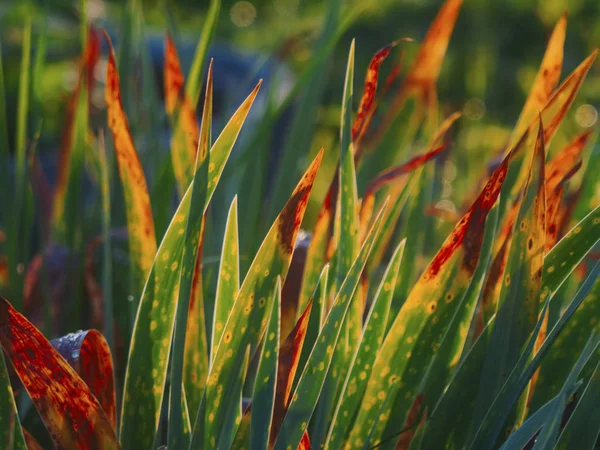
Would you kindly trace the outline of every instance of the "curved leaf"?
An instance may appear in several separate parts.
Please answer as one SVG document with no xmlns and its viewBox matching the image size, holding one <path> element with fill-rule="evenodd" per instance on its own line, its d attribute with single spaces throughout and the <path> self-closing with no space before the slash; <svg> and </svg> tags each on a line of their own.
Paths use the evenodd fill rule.
<svg viewBox="0 0 600 450">
<path fill-rule="evenodd" d="M 86 330 L 71 334 L 51 341 L 51 344 L 76 371 L 87 385 L 90 391 L 96 398 L 102 407 L 114 430 L 116 430 L 116 398 L 114 380 L 114 370 L 111 352 L 107 342 L 103 336 L 96 330 Z"/>
<path fill-rule="evenodd" d="M 71 366 L 60 355 L 40 332 L 4 299 L 0 297 L 0 343 L 8 356 L 40 415 L 56 446 L 60 448 L 87 449 L 91 447 L 99 449 L 120 449 L 111 424 L 97 400 Z"/>
</svg>

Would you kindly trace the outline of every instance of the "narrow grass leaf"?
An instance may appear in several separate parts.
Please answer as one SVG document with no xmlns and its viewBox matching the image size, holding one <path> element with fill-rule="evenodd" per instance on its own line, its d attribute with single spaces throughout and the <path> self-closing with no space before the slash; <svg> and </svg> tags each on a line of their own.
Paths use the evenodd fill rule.
<svg viewBox="0 0 600 450">
<path fill-rule="evenodd" d="M 198 42 L 188 77 L 187 76 L 186 91 L 187 95 L 190 100 L 193 107 L 197 105 L 200 96 L 202 83 L 202 71 L 205 63 L 208 50 L 215 33 L 219 16 L 221 0 L 211 0 L 206 19 L 203 25 L 201 36 Z"/>
<path fill-rule="evenodd" d="M 184 383 L 184 373 L 189 374 L 193 363 L 195 375 L 186 380 L 192 395 L 194 409 L 199 404 L 202 388 L 208 369 L 207 347 L 203 308 L 201 263 L 202 235 L 204 227 L 204 216 L 208 203 L 207 193 L 210 160 L 209 152 L 212 116 L 212 65 L 208 73 L 202 128 L 201 132 L 187 125 L 191 119 L 195 127 L 195 113 L 187 108 L 182 108 L 177 119 L 177 127 L 183 134 L 182 139 L 188 143 L 188 151 L 190 145 L 197 145 L 196 154 L 193 149 L 191 153 L 195 158 L 193 185 L 191 190 L 190 207 L 185 232 L 185 240 L 181 262 L 178 299 L 175 318 L 170 380 L 168 446 L 172 448 L 184 448 L 188 446 L 191 429 L 190 419 L 185 407 L 182 387 Z M 183 84 L 178 86 L 180 100 L 183 93 Z M 185 371 L 185 358 L 188 358 L 188 367 Z M 183 105 L 188 103 L 183 97 Z M 203 138 L 199 140 L 199 133 Z"/>
<path fill-rule="evenodd" d="M 400 387 L 400 379 L 405 393 L 404 413 L 393 420 L 403 423 L 422 379 L 423 371 L 429 365 L 434 354 L 430 351 L 437 349 L 449 323 L 449 318 L 454 315 L 472 279 L 479 257 L 484 235 L 485 221 L 499 194 L 506 176 L 511 155 L 509 155 L 496 170 L 471 208 L 456 225 L 409 295 L 392 324 L 374 364 L 364 395 L 361 407 L 356 416 L 348 441 L 350 446 L 366 440 L 381 415 L 387 416 L 394 403 L 388 400 Z M 425 339 L 431 345 L 414 354 L 419 339 Z M 418 370 L 414 365 L 411 372 L 406 371 L 411 356 L 423 370 Z M 377 444 L 378 440 L 374 439 L 373 444 Z M 445 326 L 433 326 L 439 323 Z M 355 414 L 355 410 L 348 413 Z"/>
<path fill-rule="evenodd" d="M 303 348 L 305 338 L 308 327 L 312 309 L 312 302 L 309 303 L 293 329 L 282 344 L 279 351 L 277 369 L 277 380 L 274 403 L 273 418 L 270 435 L 270 443 L 274 443 L 284 418 L 285 414 L 290 403 L 293 384 Z"/>
<path fill-rule="evenodd" d="M 129 239 L 130 255 L 134 273 L 134 277 L 138 290 L 134 294 L 136 298 L 140 295 L 145 281 L 151 269 L 157 251 L 153 217 L 144 173 L 130 133 L 128 123 L 121 100 L 121 94 L 115 56 L 109 36 L 105 33 L 105 38 L 109 44 L 109 53 L 106 76 L 106 101 L 108 113 L 108 122 L 112 133 L 117 160 L 125 198 Z"/>
<path fill-rule="evenodd" d="M 250 419 L 248 434 L 251 448 L 257 450 L 267 450 L 269 445 L 269 438 L 271 431 L 276 394 L 276 387 L 279 381 L 278 376 L 279 342 L 281 306 L 281 287 L 280 280 L 278 278 L 274 293 L 274 299 L 268 325 L 256 375 L 252 398 L 253 413 Z"/>
<path fill-rule="evenodd" d="M 180 196 L 185 192 L 195 173 L 194 166 L 200 133 L 193 104 L 185 94 L 184 85 L 184 79 L 176 49 L 171 37 L 167 36 L 165 43 L 165 71 L 164 75 L 165 91 L 165 107 L 171 123 L 172 134 L 171 141 L 171 151 L 173 167 Z"/>
<path fill-rule="evenodd" d="M 358 348 L 351 361 L 349 370 L 338 402 L 335 410 L 325 445 L 332 448 L 341 448 L 352 421 L 351 411 L 356 411 L 363 393 L 374 361 L 382 344 L 394 291 L 398 277 L 399 270 L 405 244 L 404 239 L 395 250 L 386 269 L 376 293 L 368 316 L 366 320 Z"/>
<path fill-rule="evenodd" d="M 519 359 L 523 347 L 538 321 L 539 301 L 542 278 L 542 270 L 545 234 L 545 150 L 542 126 L 540 122 L 537 140 L 530 166 L 529 177 L 525 186 L 516 225 L 511 244 L 501 292 L 499 300 L 497 317 L 490 337 L 489 352 L 484 365 L 479 390 L 480 394 L 475 408 L 474 421 L 482 418 L 502 386 L 503 382 Z"/>
<path fill-rule="evenodd" d="M 328 263 L 322 270 L 316 287 L 309 301 L 312 305 L 304 343 L 302 350 L 294 383 L 292 390 L 295 390 L 297 384 L 315 344 L 318 336 L 322 329 L 325 316 L 325 310 L 327 302 L 327 291 L 329 271 Z"/>
<path fill-rule="evenodd" d="M 600 342 L 600 336 L 597 332 L 593 332 L 590 336 L 584 348 L 572 369 L 558 396 L 559 400 L 554 405 L 552 410 L 548 415 L 540 433 L 536 440 L 533 450 L 554 449 L 559 435 L 564 412 L 567 406 L 569 400 L 576 390 L 576 385 L 581 372 L 588 361 L 599 360 L 593 356 L 597 349 Z M 593 372 L 597 372 L 597 363 L 596 368 Z"/>
<path fill-rule="evenodd" d="M 3 425 L 0 429 L 0 442 L 4 444 L 3 448 L 7 450 L 26 450 L 27 448 L 20 422 L 6 364 L 4 358 L 3 352 L 0 352 L 0 389 L 2 393 L 0 396 L 0 421 Z"/>
<path fill-rule="evenodd" d="M 234 362 L 230 355 L 237 355 L 249 344 L 253 353 L 267 325 L 267 317 L 270 305 L 269 298 L 277 277 L 285 277 L 289 268 L 296 238 L 305 211 L 312 186 L 323 155 L 322 150 L 309 167 L 286 205 L 267 234 L 243 282 L 226 324 L 209 373 L 205 394 L 206 400 L 205 416 L 196 418 L 191 445 L 193 449 L 200 444 L 210 448 L 217 446 L 219 428 L 225 417 L 225 411 L 222 403 L 224 387 L 228 385 L 235 371 L 231 370 Z M 197 432 L 203 427 L 203 435 Z M 203 426 L 198 423 L 203 422 Z"/>
<path fill-rule="evenodd" d="M 293 395 L 273 449 L 278 450 L 297 447 L 301 440 L 316 406 L 339 338 L 343 322 L 348 312 L 355 291 L 359 283 L 361 273 L 365 266 L 375 238 L 380 229 L 382 212 L 380 212 L 358 255 L 340 288 L 320 334 L 307 362 Z"/>
<path fill-rule="evenodd" d="M 238 230 L 237 201 L 237 195 L 232 202 L 228 214 L 223 243 L 219 268 L 219 275 L 217 281 L 217 290 L 215 300 L 215 304 L 213 324 L 213 336 L 211 342 L 211 359 L 214 359 L 218 345 L 221 339 L 223 330 L 238 294 L 239 286 L 239 253 Z"/>
<path fill-rule="evenodd" d="M 133 445 L 146 447 L 152 445 L 155 432 L 158 426 L 166 376 L 167 365 L 173 330 L 179 287 L 181 263 L 185 241 L 184 236 L 191 207 L 191 200 L 194 183 L 192 183 L 183 197 L 170 225 L 165 234 L 144 289 L 136 318 L 129 354 L 123 396 L 131 399 L 123 404 L 120 437 L 122 444 L 126 448 Z M 208 166 L 209 181 L 206 185 L 204 208 L 204 214 L 246 117 L 259 89 L 260 83 L 246 99 L 229 121 L 212 147 L 209 157 L 205 162 Z"/>
<path fill-rule="evenodd" d="M 560 435 L 555 447 L 558 450 L 566 450 L 574 448 L 578 448 L 582 450 L 592 450 L 596 444 L 600 431 L 598 420 L 590 424 L 590 418 L 594 416 L 600 397 L 600 368 L 597 364 L 589 381 L 578 400 L 577 405 L 570 418 Z"/>
<path fill-rule="evenodd" d="M 529 126 L 536 118 L 538 112 L 542 110 L 558 84 L 560 78 L 562 67 L 567 24 L 567 16 L 565 12 L 558 21 L 549 39 L 543 59 L 526 101 L 511 135 L 511 139 L 508 144 L 507 151 L 515 145 L 517 141 Z"/>
</svg>

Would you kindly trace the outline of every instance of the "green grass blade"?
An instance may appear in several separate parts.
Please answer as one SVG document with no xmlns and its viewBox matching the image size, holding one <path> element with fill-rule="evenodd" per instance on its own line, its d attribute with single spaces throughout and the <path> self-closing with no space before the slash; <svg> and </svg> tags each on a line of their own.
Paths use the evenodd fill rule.
<svg viewBox="0 0 600 450">
<path fill-rule="evenodd" d="M 271 295 L 277 276 L 285 277 L 289 268 L 296 238 L 304 213 L 313 183 L 324 152 L 320 152 L 307 170 L 290 199 L 270 229 L 252 263 L 247 275 L 242 284 L 226 324 L 211 367 L 205 392 L 206 402 L 205 417 L 197 416 L 190 448 L 197 448 L 202 445 L 206 448 L 215 448 L 218 444 L 219 430 L 226 416 L 222 401 L 226 389 L 235 373 L 232 356 L 237 355 L 249 344 L 253 353 L 266 327 Z M 202 436 L 197 430 L 204 428 Z"/>
<path fill-rule="evenodd" d="M 405 401 L 400 415 L 392 419 L 401 427 L 416 396 L 424 374 L 434 355 L 431 350 L 438 348 L 454 314 L 460 309 L 462 300 L 471 282 L 479 257 L 484 235 L 485 220 L 499 195 L 507 172 L 510 159 L 510 154 L 496 170 L 469 210 L 456 225 L 411 292 L 392 324 L 374 364 L 364 395 L 361 407 L 356 416 L 349 438 L 349 444 L 366 441 L 376 423 L 379 429 L 385 428 L 385 422 L 391 419 L 389 413 L 393 405 L 393 399 L 401 389 Z M 380 437 L 374 436 L 372 443 L 377 446 Z M 379 420 L 383 416 L 387 420 Z M 429 402 L 435 399 L 425 399 Z"/>
<path fill-rule="evenodd" d="M 10 192 L 9 165 L 9 156 L 10 152 L 8 136 L 7 116 L 5 90 L 4 75 L 2 52 L 2 46 L 0 41 L 0 189 L 4 192 Z M 10 221 L 11 213 L 11 203 L 4 200 L 0 206 L 0 224 L 4 230 Z"/>
<path fill-rule="evenodd" d="M 6 365 L 3 352 L 0 352 L 0 421 L 3 425 L 0 428 L 0 442 L 4 443 L 7 450 L 27 450 L 20 422 Z"/>
<path fill-rule="evenodd" d="M 113 338 L 114 334 L 113 325 L 113 295 L 112 272 L 111 224 L 110 183 L 110 168 L 104 143 L 104 139 L 102 134 L 98 151 L 98 157 L 100 164 L 101 189 L 102 207 L 102 234 L 103 238 L 102 269 L 102 289 L 104 305 L 104 334 L 108 344 L 113 353 L 115 348 Z"/>
<path fill-rule="evenodd" d="M 560 435 L 556 446 L 556 450 L 566 450 L 576 448 L 583 450 L 592 450 L 596 443 L 600 432 L 600 428 L 597 419 L 594 423 L 590 424 L 590 418 L 594 416 L 600 401 L 600 363 L 597 364 L 585 389 L 582 393 L 575 410 L 572 414 L 568 422 Z"/>
<path fill-rule="evenodd" d="M 10 285 L 15 308 L 20 311 L 22 307 L 22 296 L 23 276 L 17 269 L 18 265 L 26 263 L 22 259 L 26 255 L 21 255 L 20 244 L 24 230 L 27 198 L 26 162 L 27 142 L 27 126 L 29 111 L 29 80 L 31 45 L 31 18 L 27 16 L 24 28 L 22 55 L 19 82 L 15 146 L 16 164 L 14 195 L 14 206 L 12 210 L 12 219 L 8 222 L 9 227 L 7 231 L 8 237 L 7 257 L 8 261 Z"/>
<path fill-rule="evenodd" d="M 183 236 L 190 211 L 192 192 L 194 183 L 192 183 L 185 194 L 162 241 L 145 286 L 136 319 L 129 355 L 125 379 L 124 398 L 129 399 L 123 403 L 120 439 L 124 448 L 136 446 L 149 447 L 152 443 L 158 423 L 164 388 L 168 358 L 173 328 L 176 303 L 173 299 L 177 298 L 181 258 L 183 254 L 184 241 Z M 232 117 L 212 147 L 209 158 L 203 163 L 208 164 L 208 173 L 210 180 L 206 187 L 204 214 L 217 185 L 224 167 L 246 117 L 258 91 L 258 85 Z"/>
<path fill-rule="evenodd" d="M 498 310 L 495 324 L 490 337 L 489 352 L 484 364 L 474 416 L 474 425 L 483 416 L 502 387 L 505 376 L 520 358 L 521 351 L 538 321 L 539 301 L 542 278 L 543 254 L 545 243 L 545 153 L 542 127 L 540 122 L 538 138 L 530 167 L 530 174 L 524 189 L 522 200 L 512 239 L 503 283 L 498 303 Z"/>
<path fill-rule="evenodd" d="M 202 71 L 206 58 L 209 46 L 214 36 L 218 22 L 221 0 L 211 0 L 208 12 L 196 50 L 190 71 L 187 77 L 186 89 L 187 95 L 190 99 L 193 106 L 197 105 L 200 96 L 202 84 Z"/>
<path fill-rule="evenodd" d="M 507 418 L 515 403 L 555 341 L 582 302 L 589 293 L 600 272 L 600 265 L 598 262 L 594 267 L 565 311 L 549 333 L 541 346 L 531 361 L 527 364 L 544 317 L 542 315 L 528 343 L 519 360 L 504 383 L 502 388 L 487 412 L 471 441 L 470 448 L 474 449 L 496 444 L 496 440 L 503 429 Z M 548 302 L 544 307 L 544 314 L 549 304 Z"/>
<path fill-rule="evenodd" d="M 329 273 L 329 265 L 325 265 L 320 275 L 313 293 L 311 297 L 312 305 L 307 329 L 296 373 L 296 378 L 293 383 L 292 392 L 294 391 L 312 350 L 322 329 L 327 301 L 327 289 Z M 304 311 L 306 307 L 304 305 Z"/>
<path fill-rule="evenodd" d="M 600 239 L 600 206 L 597 206 L 562 238 L 548 253 L 544 259 L 544 263 L 542 287 L 542 300 L 546 299 L 557 291 L 571 273 Z"/>
<path fill-rule="evenodd" d="M 237 429 L 241 422 L 242 418 L 242 392 L 248 368 L 250 351 L 250 345 L 248 345 L 244 352 L 238 355 L 236 363 L 237 370 L 233 380 L 233 384 L 227 386 L 227 391 L 224 395 L 225 412 L 224 421 L 220 427 L 219 444 L 217 448 L 221 450 L 226 450 L 230 449 L 236 435 Z M 242 356 L 241 362 L 238 357 Z"/>
<path fill-rule="evenodd" d="M 514 432 L 510 436 L 504 443 L 500 449 L 501 450 L 520 450 L 526 447 L 526 446 L 537 434 L 546 421 L 548 416 L 554 408 L 559 399 L 554 397 L 552 400 L 543 406 L 533 414 Z"/>
<path fill-rule="evenodd" d="M 250 444 L 249 444 L 251 437 L 251 421 L 252 413 L 251 408 L 247 408 L 242 417 L 241 422 L 237 430 L 236 435 L 232 444 L 230 450 L 247 450 Z"/>
<path fill-rule="evenodd" d="M 227 219 L 219 269 L 219 274 L 217 282 L 217 291 L 215 299 L 215 304 L 211 344 L 211 360 L 214 359 L 227 319 L 237 296 L 239 289 L 239 253 L 238 230 L 237 203 L 237 195 L 233 200 L 230 207 Z"/>
<path fill-rule="evenodd" d="M 398 278 L 399 270 L 405 246 L 405 240 L 403 240 L 396 249 L 388 265 L 375 295 L 371 309 L 365 323 L 363 332 L 359 346 L 353 358 L 334 414 L 325 445 L 329 448 L 341 448 L 350 426 L 352 417 L 349 411 L 355 411 L 358 406 L 366 385 L 372 366 L 384 337 L 385 328 L 390 310 L 391 302 Z"/>
<path fill-rule="evenodd" d="M 539 435 L 536 440 L 533 450 L 554 449 L 559 433 L 562 422 L 562 418 L 569 399 L 574 393 L 576 389 L 576 385 L 581 372 L 588 361 L 593 359 L 598 360 L 598 357 L 594 358 L 594 354 L 600 344 L 600 335 L 595 331 L 590 336 L 586 344 L 563 387 L 558 397 L 559 399 L 555 404 L 552 411 L 548 415 L 547 419 Z"/>
<path fill-rule="evenodd" d="M 551 347 L 541 366 L 531 402 L 531 409 L 535 410 L 548 401 L 559 394 L 561 384 L 566 380 L 571 369 L 576 361 L 577 355 L 573 352 L 563 350 L 567 349 L 578 348 L 597 327 L 597 319 L 600 314 L 600 283 L 596 283 L 581 306 L 575 312 L 572 319 L 565 326 L 555 345 Z"/>
<path fill-rule="evenodd" d="M 268 446 L 275 399 L 275 391 L 277 380 L 279 349 L 279 338 L 281 314 L 281 284 L 279 278 L 275 287 L 273 304 L 258 368 L 256 376 L 252 398 L 252 407 L 253 413 L 250 420 L 250 447 L 254 450 L 267 450 Z"/>
<path fill-rule="evenodd" d="M 320 334 L 299 380 L 275 443 L 275 450 L 298 447 L 315 408 L 330 365 L 333 358 L 334 350 L 340 337 L 343 322 L 347 314 L 361 275 L 373 245 L 374 240 L 380 229 L 382 214 L 382 210 L 374 223 L 358 255 L 340 288 Z"/>
<path fill-rule="evenodd" d="M 168 448 L 186 448 L 189 444 L 191 429 L 190 419 L 182 405 L 185 357 L 188 356 L 188 364 L 194 364 L 201 387 L 208 367 L 206 337 L 202 305 L 201 266 L 198 257 L 205 214 L 208 204 L 209 168 L 210 164 L 210 139 L 212 123 L 212 70 L 209 68 L 202 124 L 199 134 L 194 171 L 193 186 L 190 198 L 190 206 L 185 233 L 185 240 L 181 262 L 178 299 L 174 327 L 170 380 Z M 191 325 L 194 331 L 193 335 L 186 338 L 186 332 L 188 328 L 188 314 L 190 310 L 200 312 Z M 191 346 L 197 357 L 197 363 L 193 363 L 194 354 L 189 352 Z M 182 110 L 177 122 L 183 122 L 182 116 L 186 112 Z M 200 392 L 193 392 L 196 400 L 200 397 Z M 198 386 L 188 384 L 195 391 Z M 195 400 L 193 407 L 198 407 Z M 195 116 L 192 121 L 195 125 Z M 200 283 L 199 287 L 193 284 Z"/>
</svg>

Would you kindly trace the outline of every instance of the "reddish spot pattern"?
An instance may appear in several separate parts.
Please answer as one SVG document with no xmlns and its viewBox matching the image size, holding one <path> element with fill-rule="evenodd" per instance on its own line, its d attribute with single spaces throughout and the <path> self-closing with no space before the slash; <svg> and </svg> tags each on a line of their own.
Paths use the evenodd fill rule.
<svg viewBox="0 0 600 450">
<path fill-rule="evenodd" d="M 324 150 L 322 148 L 319 153 L 313 161 L 296 188 L 277 219 L 279 231 L 280 247 L 287 255 L 292 255 L 297 233 L 300 228 L 312 186 L 322 159 Z"/>
<path fill-rule="evenodd" d="M 382 172 L 375 178 L 371 182 L 367 188 L 365 193 L 365 197 L 373 194 L 384 185 L 393 181 L 401 176 L 411 172 L 422 166 L 443 151 L 446 145 L 441 145 L 422 155 L 416 156 L 407 162 L 395 167 L 393 167 Z"/>
<path fill-rule="evenodd" d="M 170 116 L 176 115 L 175 123 L 179 122 L 177 131 L 185 133 L 185 147 L 183 148 L 176 137 L 173 141 L 173 151 L 179 150 L 179 164 L 184 167 L 176 167 L 176 173 L 180 178 L 185 176 L 181 171 L 188 171 L 193 168 L 198 147 L 199 129 L 194 108 L 185 91 L 184 78 L 180 63 L 175 46 L 169 34 L 165 43 L 165 71 L 164 75 L 165 85 L 165 104 L 167 112 Z M 187 177 L 182 180 L 186 185 L 188 181 Z"/>
<path fill-rule="evenodd" d="M 271 442 L 274 443 L 291 399 L 291 392 L 292 386 L 302 351 L 312 307 L 312 299 L 291 332 L 287 337 L 281 346 L 278 359 L 277 380 L 272 424 L 270 438 Z"/>
<path fill-rule="evenodd" d="M 356 118 L 352 127 L 352 138 L 355 142 L 359 136 L 365 132 L 370 121 L 369 118 L 374 102 L 376 92 L 379 73 L 381 65 L 390 53 L 392 49 L 397 43 L 395 42 L 379 50 L 373 57 L 369 65 L 365 79 L 364 88 Z"/>
<path fill-rule="evenodd" d="M 305 431 L 302 436 L 299 446 L 298 445 L 297 450 L 310 450 L 311 446 L 310 439 L 306 431 Z"/>
<path fill-rule="evenodd" d="M 116 402 L 114 382 L 114 371 L 111 352 L 107 342 L 97 330 L 86 330 L 77 332 L 55 340 L 51 341 L 52 345 L 78 373 L 86 383 L 91 392 L 99 402 L 110 421 L 114 429 L 116 429 Z"/>
<path fill-rule="evenodd" d="M 87 387 L 85 383 L 36 328 L 20 314 L 5 300 L 0 297 L 0 342 L 31 398 L 57 447 L 83 449 L 119 448 L 112 426 L 97 400 Z"/>
<path fill-rule="evenodd" d="M 123 110 L 115 54 L 109 37 L 105 32 L 105 37 L 109 46 L 109 53 L 106 77 L 106 90 L 105 95 L 108 113 L 108 122 L 112 133 L 120 174 L 123 181 L 127 207 L 127 216 L 129 228 L 137 227 L 137 233 L 131 233 L 130 240 L 131 252 L 139 258 L 139 264 L 143 279 L 150 269 L 156 253 L 155 231 L 148 191 L 143 170 L 131 136 L 126 115 Z"/>
<path fill-rule="evenodd" d="M 417 428 L 419 420 L 423 414 L 422 407 L 425 394 L 421 393 L 415 399 L 408 414 L 404 426 L 401 428 L 406 431 L 402 433 L 399 441 L 394 450 L 408 450 Z"/>
<path fill-rule="evenodd" d="M 472 274 L 477 263 L 482 242 L 485 222 L 487 215 L 494 204 L 499 194 L 508 170 L 508 164 L 512 154 L 509 154 L 496 170 L 470 209 L 457 224 L 454 229 L 430 264 L 425 274 L 425 280 L 432 279 L 437 275 L 444 264 L 461 245 L 466 253 L 463 261 L 463 267 Z"/>
</svg>

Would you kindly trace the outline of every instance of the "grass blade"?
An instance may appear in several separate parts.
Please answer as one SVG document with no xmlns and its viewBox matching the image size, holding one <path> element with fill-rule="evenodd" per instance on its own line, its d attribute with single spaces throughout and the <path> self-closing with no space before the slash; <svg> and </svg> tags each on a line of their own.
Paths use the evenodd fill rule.
<svg viewBox="0 0 600 450">
<path fill-rule="evenodd" d="M 380 212 L 358 255 L 340 288 L 317 341 L 312 351 L 295 390 L 273 449 L 278 450 L 290 447 L 294 448 L 299 445 L 315 408 L 330 365 L 333 358 L 334 350 L 340 337 L 343 322 L 348 312 L 350 304 L 373 245 L 373 241 L 380 229 L 382 212 Z"/>
<path fill-rule="evenodd" d="M 235 371 L 231 371 L 233 361 L 227 354 L 239 354 L 247 345 L 251 345 L 251 354 L 256 347 L 267 323 L 266 315 L 269 308 L 267 297 L 272 290 L 277 276 L 285 277 L 290 264 L 296 238 L 308 200 L 308 197 L 323 155 L 322 150 L 309 167 L 286 205 L 272 226 L 256 256 L 241 287 L 226 324 L 208 378 L 207 386 L 205 392 L 206 403 L 205 416 L 197 415 L 191 445 L 192 449 L 202 445 L 208 448 L 212 448 L 218 445 L 218 430 L 225 417 L 225 411 L 222 405 L 223 389 L 228 383 Z"/>
<path fill-rule="evenodd" d="M 352 417 L 349 412 L 356 410 L 363 393 L 374 362 L 384 336 L 394 290 L 398 279 L 399 270 L 405 244 L 404 239 L 396 249 L 388 265 L 375 295 L 371 309 L 365 323 L 359 346 L 351 361 L 341 394 L 335 410 L 325 445 L 329 448 L 341 448 L 351 424 Z"/>
<path fill-rule="evenodd" d="M 274 293 L 274 299 L 259 364 L 256 375 L 252 399 L 253 414 L 251 415 L 249 427 L 249 440 L 251 448 L 257 450 L 268 450 L 276 393 L 276 387 L 278 383 L 279 335 L 281 315 L 281 284 L 278 278 Z"/>
<path fill-rule="evenodd" d="M 192 106 L 197 105 L 201 93 L 202 77 L 202 70 L 204 66 L 209 46 L 214 36 L 218 22 L 221 0 L 211 0 L 205 23 L 204 23 L 200 39 L 196 48 L 191 68 L 187 78 L 186 91 L 187 95 L 191 102 Z"/>
<path fill-rule="evenodd" d="M 229 211 L 225 231 L 219 269 L 219 276 L 217 282 L 217 291 L 215 299 L 215 304 L 213 326 L 213 336 L 211 340 L 211 359 L 213 359 L 222 336 L 223 329 L 231 311 L 239 290 L 239 253 L 238 230 L 237 203 L 237 196 L 233 199 Z"/>
<path fill-rule="evenodd" d="M 166 376 L 167 364 L 173 329 L 177 301 L 172 300 L 177 297 L 184 243 L 183 237 L 191 207 L 191 200 L 194 183 L 192 183 L 183 197 L 171 223 L 165 234 L 144 289 L 138 310 L 129 354 L 123 395 L 125 399 L 129 393 L 131 400 L 123 404 L 120 437 L 123 447 L 136 446 L 151 447 L 158 424 Z M 204 205 L 204 214 L 210 201 L 241 128 L 258 91 L 260 84 L 252 92 L 232 117 L 212 147 L 209 158 L 203 163 L 208 165 L 208 173 L 212 183 L 206 185 L 207 190 Z"/>
<path fill-rule="evenodd" d="M 478 261 L 484 233 L 485 219 L 498 197 L 508 169 L 510 154 L 497 169 L 471 208 L 457 224 L 413 289 L 392 324 L 374 364 L 363 399 L 363 404 L 356 416 L 348 441 L 352 444 L 366 441 L 381 414 L 386 417 L 393 404 L 389 399 L 400 389 L 399 382 L 402 378 L 402 389 L 406 392 L 404 413 L 394 419 L 402 424 L 417 393 L 417 389 L 422 380 L 423 371 L 430 363 L 433 356 L 431 346 L 438 347 L 449 323 L 449 318 L 453 316 L 468 288 Z M 412 357 L 423 370 L 407 373 L 407 366 Z M 425 348 L 415 346 L 420 339 L 431 344 Z M 372 442 L 376 445 L 379 439 L 375 438 Z"/>
<path fill-rule="evenodd" d="M 0 389 L 2 393 L 0 396 L 0 420 L 3 425 L 0 429 L 0 442 L 5 443 L 7 450 L 25 450 L 28 448 L 26 445 L 18 414 L 6 364 L 4 358 L 3 352 L 0 352 Z"/>
<path fill-rule="evenodd" d="M 127 119 L 121 101 L 121 94 L 115 56 L 110 39 L 105 32 L 105 37 L 110 47 L 106 76 L 106 101 L 108 113 L 108 122 L 112 133 L 123 190 L 125 198 L 130 252 L 137 291 L 134 295 L 135 299 L 141 293 L 146 279 L 151 269 L 157 250 L 153 219 L 148 191 L 143 170 L 132 139 Z"/>
</svg>

